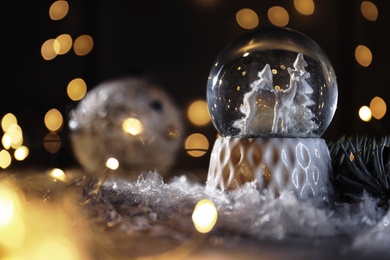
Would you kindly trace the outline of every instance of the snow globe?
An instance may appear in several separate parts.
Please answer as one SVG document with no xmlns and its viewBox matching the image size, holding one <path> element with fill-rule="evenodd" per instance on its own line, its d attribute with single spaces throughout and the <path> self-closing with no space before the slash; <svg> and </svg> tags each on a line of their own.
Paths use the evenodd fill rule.
<svg viewBox="0 0 390 260">
<path fill-rule="evenodd" d="M 327 144 L 321 137 L 331 122 L 337 106 L 338 90 L 335 72 L 323 49 L 313 40 L 300 32 L 284 27 L 261 27 L 245 33 L 228 44 L 217 57 L 211 69 L 207 83 L 207 99 L 210 116 L 214 125 L 220 136 L 215 142 L 211 155 L 207 179 L 207 186 L 228 190 L 239 188 L 246 183 L 254 183 L 259 191 L 273 197 L 279 196 L 284 192 L 292 192 L 301 200 L 327 201 L 333 196 L 331 161 Z"/>
</svg>

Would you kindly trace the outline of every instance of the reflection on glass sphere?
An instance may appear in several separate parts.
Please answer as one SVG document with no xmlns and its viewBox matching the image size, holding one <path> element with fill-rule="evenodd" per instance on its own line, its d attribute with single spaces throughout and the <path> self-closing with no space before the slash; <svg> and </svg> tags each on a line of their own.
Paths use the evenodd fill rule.
<svg viewBox="0 0 390 260">
<path fill-rule="evenodd" d="M 320 137 L 329 125 L 336 111 L 338 93 L 336 77 L 333 67 L 321 47 L 310 38 L 301 33 L 287 28 L 277 27 L 265 27 L 250 31 L 239 37 L 226 46 L 218 56 L 210 72 L 207 85 L 207 101 L 212 120 L 214 125 L 221 136 L 244 137 Z"/>
<path fill-rule="evenodd" d="M 125 77 L 103 82 L 88 92 L 75 109 L 70 112 L 69 119 L 69 124 L 72 149 L 77 160 L 87 173 L 100 174 L 101 167 L 110 157 L 118 161 L 118 168 L 116 175 L 120 174 L 135 180 L 142 171 L 152 171 L 156 170 L 163 175 L 167 175 L 176 161 L 176 155 L 182 143 L 184 127 L 181 112 L 167 92 L 159 85 L 143 78 L 133 77 Z"/>
</svg>

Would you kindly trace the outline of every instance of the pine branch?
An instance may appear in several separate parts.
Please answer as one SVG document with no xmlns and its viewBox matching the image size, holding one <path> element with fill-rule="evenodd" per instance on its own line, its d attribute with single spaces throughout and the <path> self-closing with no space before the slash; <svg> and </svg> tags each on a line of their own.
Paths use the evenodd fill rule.
<svg viewBox="0 0 390 260">
<path fill-rule="evenodd" d="M 388 136 L 381 138 L 378 143 L 375 138 L 365 136 L 361 137 L 359 136 L 346 138 L 344 135 L 338 140 L 328 145 L 332 160 L 332 164 L 335 180 L 334 184 L 338 198 L 346 202 L 352 203 L 362 201 L 364 192 L 366 192 L 373 197 L 378 199 L 377 207 L 382 207 L 389 208 L 390 202 L 390 137 Z"/>
</svg>

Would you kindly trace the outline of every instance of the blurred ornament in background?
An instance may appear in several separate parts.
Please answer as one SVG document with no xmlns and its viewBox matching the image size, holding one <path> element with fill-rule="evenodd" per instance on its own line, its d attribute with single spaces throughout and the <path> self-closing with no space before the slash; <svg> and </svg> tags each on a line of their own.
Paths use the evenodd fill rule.
<svg viewBox="0 0 390 260">
<path fill-rule="evenodd" d="M 278 196 L 284 192 L 294 192 L 300 200 L 312 199 L 323 202 L 333 195 L 330 177 L 332 172 L 330 157 L 326 143 L 321 137 L 329 125 L 335 113 L 338 95 L 338 89 L 335 72 L 325 53 L 319 45 L 306 35 L 288 28 L 278 27 L 265 27 L 250 31 L 235 39 L 222 50 L 211 69 L 207 84 L 207 99 L 212 121 L 221 137 L 216 140 L 211 156 L 207 185 L 220 188 L 224 190 L 238 187 L 247 182 L 255 182 L 259 190 L 272 196 Z"/>
<path fill-rule="evenodd" d="M 71 144 L 75 156 L 84 170 L 91 174 L 101 174 L 105 166 L 106 161 L 110 158 L 118 159 L 119 165 L 116 173 L 131 179 L 136 179 L 142 171 L 158 171 L 162 176 L 167 175 L 175 163 L 179 147 L 181 147 L 184 127 L 182 114 L 171 98 L 160 85 L 141 77 L 125 77 L 102 83 L 87 93 L 86 97 L 80 101 L 77 107 L 70 112 L 69 124 Z"/>
</svg>

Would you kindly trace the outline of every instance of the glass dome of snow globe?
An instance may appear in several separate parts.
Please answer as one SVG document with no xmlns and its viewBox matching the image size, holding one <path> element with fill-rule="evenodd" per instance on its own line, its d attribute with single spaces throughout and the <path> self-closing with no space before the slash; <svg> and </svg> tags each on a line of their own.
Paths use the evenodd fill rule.
<svg viewBox="0 0 390 260">
<path fill-rule="evenodd" d="M 241 138 L 264 137 L 321 137 L 332 120 L 337 106 L 338 90 L 335 72 L 323 49 L 313 40 L 304 34 L 288 28 L 280 27 L 260 27 L 242 35 L 228 44 L 217 57 L 211 69 L 207 83 L 207 98 L 209 110 L 214 126 L 222 137 L 237 137 Z"/>
</svg>

